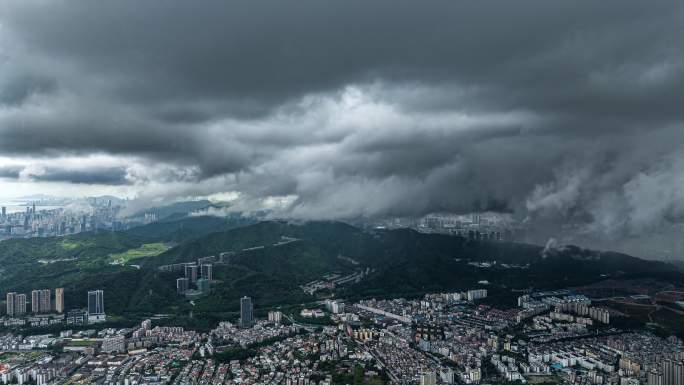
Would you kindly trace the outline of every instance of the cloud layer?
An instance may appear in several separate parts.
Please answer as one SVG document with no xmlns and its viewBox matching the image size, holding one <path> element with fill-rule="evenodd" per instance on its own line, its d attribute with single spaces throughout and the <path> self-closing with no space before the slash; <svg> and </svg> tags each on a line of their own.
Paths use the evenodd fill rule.
<svg viewBox="0 0 684 385">
<path fill-rule="evenodd" d="M 665 248 L 684 248 L 675 242 L 684 218 L 684 41 L 684 5 L 677 1 L 504 1 L 492 3 L 449 1 L 240 2 L 183 2 L 4 0 L 0 5 L 0 161 L 0 179 L 124 187 L 142 199 L 169 199 L 225 193 L 237 194 L 236 207 L 278 206 L 284 216 L 318 219 L 419 215 L 431 212 L 506 211 L 525 219 L 541 238 L 564 236 L 644 254 L 662 254 Z"/>
</svg>

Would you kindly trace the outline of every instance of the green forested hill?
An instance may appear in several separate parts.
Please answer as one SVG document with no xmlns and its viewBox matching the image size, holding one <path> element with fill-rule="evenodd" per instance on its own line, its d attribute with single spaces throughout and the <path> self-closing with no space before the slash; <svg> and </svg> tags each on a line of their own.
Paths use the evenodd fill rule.
<svg viewBox="0 0 684 385">
<path fill-rule="evenodd" d="M 178 216 L 174 216 L 142 226 L 136 227 L 126 231 L 127 234 L 159 241 L 179 243 L 215 232 L 224 232 L 236 228 L 256 223 L 255 220 L 237 215 L 225 218 L 221 218 L 212 216 Z"/>
<path fill-rule="evenodd" d="M 52 262 L 57 260 L 79 258 L 83 259 L 96 258 L 107 253 L 125 250 L 140 245 L 142 239 L 124 234 L 107 232 L 97 234 L 87 233 L 63 237 L 20 239 L 12 239 L 0 242 L 0 264 L 4 266 L 25 263 L 33 263 L 43 260 Z"/>
<path fill-rule="evenodd" d="M 352 298 L 372 296 L 417 295 L 426 292 L 461 290 L 477 286 L 479 281 L 489 281 L 488 287 L 493 294 L 509 292 L 511 288 L 555 288 L 591 283 L 607 278 L 656 277 L 682 283 L 682 274 L 667 264 L 642 260 L 618 253 L 599 252 L 570 247 L 542 253 L 542 247 L 518 243 L 470 241 L 461 237 L 418 233 L 411 230 L 365 231 L 340 222 L 312 222 L 301 224 L 271 221 L 247 225 L 246 220 L 203 217 L 163 221 L 123 233 L 84 234 L 73 236 L 0 242 L 0 260 L 3 272 L 0 276 L 0 294 L 10 291 L 28 292 L 32 289 L 65 287 L 67 307 L 85 306 L 87 289 L 104 289 L 106 308 L 109 313 L 131 317 L 163 312 L 185 315 L 192 311 L 196 319 L 220 319 L 237 310 L 239 296 L 253 296 L 258 308 L 312 301 L 318 299 L 304 293 L 298 286 L 332 272 L 348 274 L 362 270 L 371 272 L 361 282 L 338 288 L 336 295 Z M 175 280 L 182 273 L 165 273 L 157 268 L 162 265 L 190 261 L 231 250 L 237 254 L 230 265 L 215 265 L 212 295 L 195 301 L 194 306 L 175 294 Z"/>
<path fill-rule="evenodd" d="M 133 295 L 147 282 L 153 282 L 146 278 L 149 272 L 129 266 L 120 266 L 112 265 L 112 255 L 136 249 L 145 244 L 145 239 L 121 233 L 106 233 L 92 234 L 87 233 L 72 236 L 49 238 L 17 239 L 0 242 L 0 259 L 2 270 L 0 277 L 0 294 L 12 291 L 27 293 L 34 289 L 64 287 L 68 308 L 85 306 L 87 291 L 98 288 L 107 290 L 108 309 L 118 312 L 125 311 L 133 301 Z"/>
</svg>

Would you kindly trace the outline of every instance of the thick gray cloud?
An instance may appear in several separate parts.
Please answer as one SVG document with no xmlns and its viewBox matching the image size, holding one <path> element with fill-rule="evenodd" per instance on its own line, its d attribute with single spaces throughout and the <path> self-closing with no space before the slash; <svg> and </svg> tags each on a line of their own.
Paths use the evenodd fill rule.
<svg viewBox="0 0 684 385">
<path fill-rule="evenodd" d="M 38 174 L 32 174 L 28 173 L 26 176 L 32 180 L 46 182 L 54 181 L 78 184 L 91 184 L 114 185 L 126 184 L 130 182 L 126 178 L 127 174 L 125 169 L 114 167 L 106 168 L 84 169 L 71 169 L 47 168 L 43 170 Z"/>
<path fill-rule="evenodd" d="M 0 178 L 15 178 L 13 179 L 19 178 L 22 168 L 17 166 L 0 166 Z"/>
<path fill-rule="evenodd" d="M 31 164 L 32 165 L 13 165 L 0 167 L 0 178 L 7 180 L 15 180 L 27 182 L 62 182 L 76 184 L 123 185 L 131 183 L 129 172 L 127 168 L 123 166 L 79 165 L 71 165 L 51 166 Z"/>
<path fill-rule="evenodd" d="M 684 126 L 684 5 L 677 1 L 430 1 L 258 2 L 112 1 L 108 2 L 76 1 L 10 0 L 0 3 L 0 156 L 30 158 L 41 163 L 56 159 L 106 154 L 120 160 L 92 171 L 57 164 L 30 177 L 34 180 L 100 184 L 132 184 L 142 200 L 238 192 L 243 208 L 281 203 L 282 214 L 299 218 L 353 218 L 359 216 L 418 215 L 438 211 L 466 212 L 474 209 L 512 212 L 529 223 L 540 239 L 549 236 L 656 255 L 663 254 L 663 239 L 673 239 L 684 219 Z M 5 168 L 4 177 L 18 177 L 16 171 Z"/>
</svg>

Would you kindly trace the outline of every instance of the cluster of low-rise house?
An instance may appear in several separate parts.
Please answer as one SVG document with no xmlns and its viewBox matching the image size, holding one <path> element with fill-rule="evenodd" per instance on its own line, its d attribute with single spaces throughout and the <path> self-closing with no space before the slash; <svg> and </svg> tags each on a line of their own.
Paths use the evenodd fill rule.
<svg viewBox="0 0 684 385">
<path fill-rule="evenodd" d="M 467 291 L 454 293 L 433 293 L 417 299 L 381 299 L 346 303 L 340 300 L 327 300 L 309 311 L 329 316 L 333 326 L 320 327 L 290 322 L 291 318 L 277 310 L 268 311 L 268 318 L 245 325 L 223 321 L 207 334 L 172 326 L 155 326 L 150 319 L 133 328 L 72 331 L 64 330 L 57 337 L 49 334 L 26 336 L 7 334 L 0 336 L 0 350 L 11 354 L 0 365 L 0 383 L 66 384 L 70 383 L 116 385 L 123 384 L 252 384 L 331 385 L 340 373 L 354 373 L 359 367 L 368 379 L 375 377 L 387 384 L 473 384 L 493 380 L 526 382 L 536 376 L 564 384 L 589 385 L 681 385 L 677 378 L 684 378 L 684 344 L 677 338 L 663 339 L 647 332 L 627 333 L 611 329 L 591 315 L 585 298 L 562 293 L 521 298 L 520 305 L 536 308 L 535 301 L 549 306 L 547 310 L 521 322 L 516 318 L 520 309 L 500 310 L 477 302 L 484 293 Z M 243 349 L 250 355 L 225 359 L 227 352 Z"/>
</svg>

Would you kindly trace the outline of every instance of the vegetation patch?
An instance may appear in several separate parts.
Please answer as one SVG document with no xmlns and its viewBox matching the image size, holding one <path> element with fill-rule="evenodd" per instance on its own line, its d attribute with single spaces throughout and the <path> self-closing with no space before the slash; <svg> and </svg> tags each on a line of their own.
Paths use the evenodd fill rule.
<svg viewBox="0 0 684 385">
<path fill-rule="evenodd" d="M 84 248 L 88 247 L 93 246 L 93 243 L 88 241 L 69 238 L 64 238 L 59 242 L 59 246 L 63 249 L 68 251 L 72 251 L 80 248 Z"/>
<path fill-rule="evenodd" d="M 168 250 L 169 248 L 166 244 L 162 243 L 146 243 L 135 249 L 130 249 L 126 251 L 121 253 L 111 254 L 110 257 L 111 261 L 116 264 L 125 264 L 132 260 L 136 259 L 149 257 L 156 256 Z"/>
<path fill-rule="evenodd" d="M 74 347 L 78 347 L 89 346 L 96 344 L 97 341 L 92 340 L 88 339 L 73 339 L 68 342 L 68 346 Z"/>
</svg>

